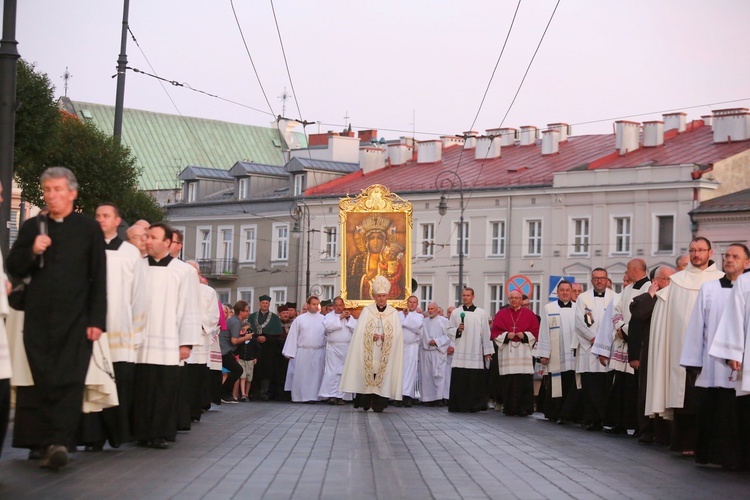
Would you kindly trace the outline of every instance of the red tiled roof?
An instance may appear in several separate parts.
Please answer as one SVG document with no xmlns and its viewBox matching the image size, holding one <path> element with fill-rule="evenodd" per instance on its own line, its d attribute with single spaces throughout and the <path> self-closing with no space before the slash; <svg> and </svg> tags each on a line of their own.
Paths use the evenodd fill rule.
<svg viewBox="0 0 750 500">
<path fill-rule="evenodd" d="M 436 191 L 435 179 L 439 173 L 449 170 L 456 171 L 461 177 L 464 189 L 483 188 L 504 188 L 551 185 L 554 173 L 577 169 L 606 169 L 635 167 L 647 165 L 670 165 L 694 163 L 703 165 L 713 163 L 750 149 L 750 141 L 714 144 L 712 128 L 704 126 L 701 120 L 689 123 L 687 130 L 680 134 L 665 133 L 665 145 L 648 148 L 640 148 L 621 157 L 615 149 L 615 139 L 614 134 L 574 136 L 559 144 L 559 153 L 545 156 L 541 155 L 541 140 L 530 146 L 503 146 L 500 158 L 478 160 L 474 158 L 475 150 L 456 145 L 443 149 L 441 161 L 428 164 L 418 164 L 415 159 L 403 165 L 386 167 L 364 175 L 359 171 L 305 191 L 305 196 L 356 194 L 362 189 L 377 183 L 384 185 L 394 192 Z"/>
</svg>

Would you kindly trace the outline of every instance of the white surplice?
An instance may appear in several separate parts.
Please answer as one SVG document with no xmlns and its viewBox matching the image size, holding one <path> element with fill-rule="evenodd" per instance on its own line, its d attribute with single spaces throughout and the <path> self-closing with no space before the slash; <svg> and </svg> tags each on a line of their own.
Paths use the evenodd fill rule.
<svg viewBox="0 0 750 500">
<path fill-rule="evenodd" d="M 175 258 L 171 258 L 167 265 L 149 265 L 147 274 L 150 298 L 143 344 L 138 353 L 138 363 L 168 366 L 180 365 L 179 346 L 192 346 L 200 343 L 201 331 L 201 320 L 199 310 L 200 283 L 195 268 Z"/>
<path fill-rule="evenodd" d="M 573 341 L 573 347 L 576 351 L 576 373 L 599 373 L 606 372 L 607 368 L 601 365 L 597 356 L 591 352 L 600 327 L 607 328 L 607 322 L 602 321 L 605 311 L 616 295 L 612 290 L 606 289 L 603 297 L 595 297 L 593 288 L 579 295 L 575 305 L 575 327 L 576 335 Z M 612 325 L 610 320 L 608 324 L 610 330 Z"/>
<path fill-rule="evenodd" d="M 325 366 L 326 346 L 326 332 L 324 324 L 324 316 L 318 312 L 307 312 L 294 319 L 282 351 L 283 355 L 294 360 L 294 370 L 291 387 L 290 386 L 292 402 L 318 401 Z"/>
<path fill-rule="evenodd" d="M 353 395 L 338 390 L 353 332 L 358 321 L 351 316 L 347 320 L 341 321 L 341 315 L 332 311 L 324 316 L 324 325 L 326 332 L 326 343 L 325 370 L 319 393 L 319 398 L 337 398 L 351 400 Z"/>
<path fill-rule="evenodd" d="M 447 332 L 448 320 L 443 316 L 437 316 L 433 318 L 425 318 L 422 324 L 422 331 L 419 370 L 420 374 L 421 402 L 430 402 L 447 398 L 445 395 L 448 391 L 445 386 L 446 374 L 446 366 L 448 362 L 447 348 L 452 344 Z M 436 345 L 429 345 L 434 340 Z"/>
<path fill-rule="evenodd" d="M 210 350 L 213 337 L 219 327 L 219 318 L 220 316 L 217 304 L 218 299 L 215 290 L 206 284 L 201 283 L 199 289 L 199 309 L 201 325 L 201 332 L 200 343 L 193 346 L 189 357 L 186 361 L 187 364 L 200 364 L 208 366 L 210 355 Z"/>
<path fill-rule="evenodd" d="M 730 381 L 731 368 L 726 364 L 725 359 L 720 359 L 709 355 L 709 350 L 715 337 L 725 307 L 729 302 L 732 289 L 729 279 L 723 279 L 707 282 L 701 287 L 693 309 L 685 336 L 680 364 L 684 367 L 700 367 L 701 371 L 696 380 L 696 387 L 738 389 L 738 383 Z"/>
<path fill-rule="evenodd" d="M 647 385 L 651 386 L 652 400 L 645 403 L 653 414 L 664 414 L 664 418 L 672 418 L 670 409 L 684 407 L 686 373 L 680 362 L 685 335 L 690 317 L 701 286 L 707 282 L 717 280 L 724 275 L 712 262 L 704 271 L 691 264 L 684 270 L 672 275 L 667 293 L 663 295 L 665 302 L 657 313 L 656 306 L 652 317 L 649 353 L 649 375 Z M 660 290 L 656 296 L 661 295 L 664 290 Z"/>
<path fill-rule="evenodd" d="M 401 319 L 404 342 L 403 396 L 414 398 L 417 382 L 421 331 L 424 318 L 423 314 L 413 311 L 405 314 L 402 312 L 399 313 Z"/>
<path fill-rule="evenodd" d="M 544 368 L 544 374 L 550 374 L 552 383 L 552 397 L 562 397 L 562 389 L 560 373 L 575 370 L 575 358 L 573 354 L 573 343 L 575 336 L 575 303 L 571 304 L 571 307 L 560 307 L 558 301 L 553 301 L 545 305 L 542 310 L 538 342 L 535 347 L 535 356 L 549 359 L 548 363 Z"/>
<path fill-rule="evenodd" d="M 733 287 L 721 318 L 717 327 L 716 334 L 709 349 L 709 355 L 721 360 L 732 360 L 742 363 L 742 371 L 739 384 L 738 396 L 750 393 L 750 360 L 744 360 L 744 354 L 750 350 L 750 306 L 750 273 L 745 273 L 738 278 Z"/>
<path fill-rule="evenodd" d="M 448 327 L 448 335 L 455 344 L 455 350 L 452 362 L 452 367 L 456 368 L 485 369 L 484 356 L 494 354 L 494 350 L 490 336 L 490 328 L 487 314 L 483 309 L 478 307 L 473 311 L 465 311 L 462 306 L 457 308 L 452 312 Z M 464 329 L 460 338 L 456 338 L 459 325 L 464 323 Z"/>
</svg>

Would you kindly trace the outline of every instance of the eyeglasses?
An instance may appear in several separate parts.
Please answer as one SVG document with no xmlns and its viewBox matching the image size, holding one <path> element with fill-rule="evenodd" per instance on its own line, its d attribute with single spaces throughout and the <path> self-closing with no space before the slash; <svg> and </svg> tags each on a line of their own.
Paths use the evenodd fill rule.
<svg viewBox="0 0 750 500">
<path fill-rule="evenodd" d="M 592 281 L 605 281 L 609 279 L 606 277 L 592 277 Z"/>
<path fill-rule="evenodd" d="M 689 252 L 691 254 L 701 253 L 705 253 L 710 251 L 710 249 L 690 249 Z"/>
</svg>

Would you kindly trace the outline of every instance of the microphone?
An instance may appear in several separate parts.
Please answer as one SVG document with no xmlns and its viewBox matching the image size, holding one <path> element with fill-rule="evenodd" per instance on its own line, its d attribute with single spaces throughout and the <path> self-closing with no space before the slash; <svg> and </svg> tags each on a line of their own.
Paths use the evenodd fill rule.
<svg viewBox="0 0 750 500">
<path fill-rule="evenodd" d="M 461 312 L 460 315 L 461 320 L 461 324 L 464 325 L 465 316 L 465 312 Z M 462 332 L 461 331 L 457 331 L 456 334 L 456 339 L 461 338 L 462 334 Z"/>
<path fill-rule="evenodd" d="M 39 232 L 40 235 L 48 235 L 48 224 L 47 211 L 45 210 L 38 214 L 37 218 L 38 222 Z M 39 266 L 40 268 L 44 267 L 44 254 L 42 253 L 39 257 Z"/>
</svg>

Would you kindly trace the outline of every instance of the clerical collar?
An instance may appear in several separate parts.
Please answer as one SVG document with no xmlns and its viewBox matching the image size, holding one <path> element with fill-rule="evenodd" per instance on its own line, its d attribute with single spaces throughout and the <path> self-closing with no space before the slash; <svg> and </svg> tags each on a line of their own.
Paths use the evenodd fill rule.
<svg viewBox="0 0 750 500">
<path fill-rule="evenodd" d="M 123 241 L 120 237 L 116 235 L 115 237 L 108 241 L 105 238 L 105 249 L 108 250 L 117 250 L 122 245 Z"/>
<path fill-rule="evenodd" d="M 642 286 L 643 286 L 650 281 L 648 277 L 649 276 L 644 276 L 643 278 L 637 281 L 633 284 L 633 288 L 637 290 L 640 290 Z"/>
<path fill-rule="evenodd" d="M 166 256 L 159 260 L 155 260 L 152 256 L 148 255 L 148 260 L 149 266 L 156 267 L 167 267 L 170 262 L 174 258 L 167 254 Z"/>
<path fill-rule="evenodd" d="M 733 283 L 726 275 L 719 279 L 721 287 L 722 288 L 729 288 L 729 289 L 733 288 Z"/>
<path fill-rule="evenodd" d="M 558 306 L 561 308 L 572 308 L 572 302 L 570 301 L 566 303 L 565 304 L 562 300 L 558 299 Z"/>
<path fill-rule="evenodd" d="M 472 305 L 467 307 L 468 306 L 464 305 L 462 306 L 464 311 L 474 312 L 476 309 L 476 307 L 473 303 Z"/>
<path fill-rule="evenodd" d="M 593 296 L 596 297 L 604 298 L 606 293 L 606 291 L 604 292 L 599 292 L 593 291 Z"/>
<path fill-rule="evenodd" d="M 384 307 L 383 305 L 382 307 L 376 304 L 375 305 L 377 310 L 382 313 L 383 312 L 386 310 L 387 306 L 387 303 Z"/>
</svg>

